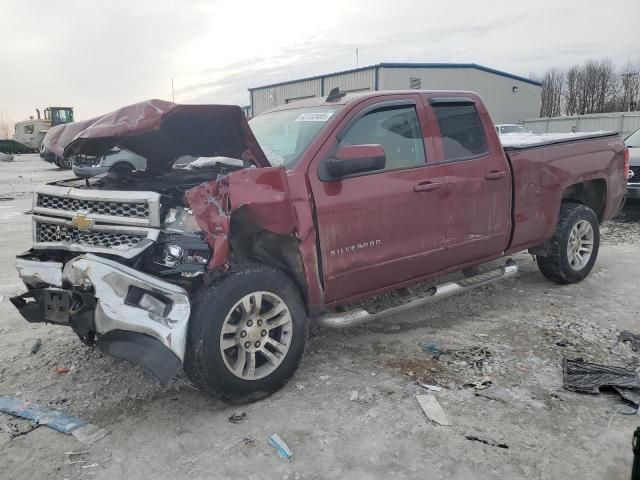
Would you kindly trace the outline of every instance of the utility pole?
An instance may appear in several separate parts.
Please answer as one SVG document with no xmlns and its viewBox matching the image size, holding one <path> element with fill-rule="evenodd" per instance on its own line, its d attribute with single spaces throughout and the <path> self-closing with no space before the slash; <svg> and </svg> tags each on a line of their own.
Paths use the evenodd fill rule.
<svg viewBox="0 0 640 480">
<path fill-rule="evenodd" d="M 359 66 L 359 51 L 357 47 L 355 51 L 356 63 L 356 68 L 360 67 Z"/>
<path fill-rule="evenodd" d="M 633 96 L 633 87 L 632 78 L 640 75 L 640 72 L 630 72 L 621 74 L 622 77 L 627 79 L 622 83 L 625 84 L 625 92 L 628 96 L 628 112 L 631 112 Z"/>
<path fill-rule="evenodd" d="M 171 86 L 172 102 L 175 103 L 174 86 L 174 80 L 172 77 L 171 82 Z"/>
</svg>

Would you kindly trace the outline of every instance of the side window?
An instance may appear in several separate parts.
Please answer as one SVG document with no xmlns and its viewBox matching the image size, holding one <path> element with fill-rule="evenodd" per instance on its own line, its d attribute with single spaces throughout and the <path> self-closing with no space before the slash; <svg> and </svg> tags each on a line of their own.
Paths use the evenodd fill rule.
<svg viewBox="0 0 640 480">
<path fill-rule="evenodd" d="M 480 117 L 474 104 L 462 105 L 454 105 L 441 104 L 439 105 L 433 105 L 440 131 L 444 148 L 445 160 L 449 161 L 471 157 L 483 154 L 488 152 L 484 131 Z"/>
<path fill-rule="evenodd" d="M 24 128 L 24 133 L 27 134 L 33 134 L 34 132 L 34 125 L 25 125 Z"/>
<path fill-rule="evenodd" d="M 368 113 L 356 121 L 349 129 L 340 141 L 340 145 L 350 145 L 379 144 L 383 146 L 386 156 L 386 170 L 420 166 L 425 164 L 425 153 L 421 130 L 415 108 L 403 106 L 382 108 Z"/>
</svg>

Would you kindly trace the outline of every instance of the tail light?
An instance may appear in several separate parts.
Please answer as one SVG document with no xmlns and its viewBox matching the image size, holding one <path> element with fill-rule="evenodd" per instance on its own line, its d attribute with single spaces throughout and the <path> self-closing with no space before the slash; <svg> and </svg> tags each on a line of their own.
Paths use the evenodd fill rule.
<svg viewBox="0 0 640 480">
<path fill-rule="evenodd" d="M 629 158 L 630 158 L 629 149 L 628 147 L 625 147 L 623 155 L 624 161 L 624 166 L 625 178 L 628 180 L 630 177 Z"/>
</svg>

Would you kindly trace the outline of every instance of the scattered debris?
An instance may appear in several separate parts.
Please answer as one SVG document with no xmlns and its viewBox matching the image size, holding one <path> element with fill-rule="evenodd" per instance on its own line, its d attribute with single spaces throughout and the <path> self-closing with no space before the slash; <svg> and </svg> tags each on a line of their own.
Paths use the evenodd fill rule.
<svg viewBox="0 0 640 480">
<path fill-rule="evenodd" d="M 599 393 L 600 387 L 617 387 L 631 389 L 640 389 L 640 385 L 635 368 L 621 367 L 594 364 L 585 362 L 581 359 L 571 360 L 564 358 L 562 363 L 565 389 L 572 391 L 595 394 Z"/>
<path fill-rule="evenodd" d="M 506 444 L 502 443 L 500 443 L 492 439 L 487 438 L 483 438 L 472 435 L 468 435 L 464 437 L 467 438 L 465 439 L 472 441 L 476 441 L 487 445 L 496 447 L 504 449 L 508 449 L 510 447 Z"/>
<path fill-rule="evenodd" d="M 418 385 L 426 389 L 431 391 L 438 392 L 442 390 L 443 388 L 439 386 L 435 385 L 433 385 L 417 382 L 417 386 Z"/>
<path fill-rule="evenodd" d="M 243 438 L 243 442 L 245 446 L 249 446 L 251 447 L 255 446 L 256 442 L 255 437 L 251 435 Z"/>
<path fill-rule="evenodd" d="M 31 348 L 31 354 L 36 354 L 40 349 L 42 345 L 42 343 L 41 339 L 37 339 Z"/>
<path fill-rule="evenodd" d="M 235 413 L 228 417 L 229 422 L 236 424 L 240 423 L 243 419 L 244 420 L 247 416 L 246 412 L 243 412 L 239 414 Z"/>
<path fill-rule="evenodd" d="M 432 360 L 439 360 L 441 356 L 446 355 L 450 356 L 455 359 L 465 361 L 471 366 L 477 369 L 481 369 L 483 365 L 483 362 L 491 356 L 491 352 L 486 348 L 481 346 L 473 346 L 460 349 L 441 349 L 434 343 L 422 345 L 422 351 L 432 354 Z"/>
<path fill-rule="evenodd" d="M 617 387 L 613 388 L 620 394 L 622 398 L 637 405 L 640 405 L 640 392 L 639 390 L 623 388 Z"/>
<path fill-rule="evenodd" d="M 292 452 L 284 441 L 276 434 L 274 434 L 269 437 L 268 441 L 269 445 L 275 448 L 277 453 L 281 459 L 288 459 L 292 457 Z"/>
<path fill-rule="evenodd" d="M 29 401 L 26 402 L 16 398 L 10 397 L 0 397 L 0 411 L 35 422 L 40 425 L 46 425 L 62 433 L 69 434 L 74 430 L 80 427 L 89 424 L 85 420 L 71 416 L 63 412 L 34 405 Z"/>
<path fill-rule="evenodd" d="M 442 426 L 449 426 L 453 425 L 437 400 L 434 395 L 416 395 L 417 400 L 428 419 Z"/>
<path fill-rule="evenodd" d="M 480 397 L 499 402 L 507 404 L 510 397 L 508 392 L 505 388 L 501 387 L 492 386 L 486 389 L 475 392 L 475 396 Z"/>
<path fill-rule="evenodd" d="M 563 339 L 556 342 L 556 345 L 560 347 L 566 347 L 569 345 L 569 341 L 565 339 Z"/>
<path fill-rule="evenodd" d="M 90 445 L 105 437 L 109 433 L 107 430 L 99 428 L 98 426 L 91 424 L 86 424 L 76 429 L 71 432 L 74 437 L 83 444 Z"/>
<path fill-rule="evenodd" d="M 623 330 L 618 337 L 618 341 L 611 350 L 611 353 L 618 355 L 622 354 L 622 349 L 629 345 L 634 352 L 640 351 L 640 336 L 630 332 L 629 330 Z"/>
<path fill-rule="evenodd" d="M 471 388 L 472 387 L 477 390 L 482 390 L 486 389 L 491 386 L 493 384 L 492 380 L 488 378 L 484 378 L 474 382 L 464 384 L 463 387 L 467 388 Z"/>
<path fill-rule="evenodd" d="M 486 360 L 491 356 L 491 352 L 487 348 L 480 346 L 474 346 L 456 350 L 447 350 L 446 353 L 451 355 L 455 358 L 466 361 L 469 365 L 477 369 L 482 369 L 483 363 Z"/>
<path fill-rule="evenodd" d="M 65 451 L 65 455 L 67 455 L 67 464 L 70 465 L 86 463 L 88 461 L 80 457 L 84 455 L 89 454 L 88 450 L 85 451 L 73 452 L 74 451 L 66 452 Z"/>
<path fill-rule="evenodd" d="M 439 359 L 441 355 L 445 353 L 444 351 L 440 350 L 440 348 L 434 343 L 430 343 L 432 344 L 424 344 L 422 347 L 423 352 L 432 353 L 432 359 L 437 360 Z"/>
<path fill-rule="evenodd" d="M 638 406 L 628 403 L 625 404 L 618 404 L 613 406 L 610 410 L 613 413 L 619 413 L 625 415 L 638 415 Z"/>
<path fill-rule="evenodd" d="M 13 438 L 26 434 L 39 427 L 36 423 L 29 421 L 21 419 L 15 419 L 15 421 L 9 421 L 0 423 L 0 433 L 3 432 L 10 435 Z"/>
<path fill-rule="evenodd" d="M 56 367 L 55 372 L 59 374 L 65 374 L 69 372 L 70 370 L 69 368 L 65 367 Z"/>
<path fill-rule="evenodd" d="M 329 379 L 330 377 L 327 375 L 322 375 L 318 378 L 322 381 L 325 381 Z"/>
<path fill-rule="evenodd" d="M 67 414 L 61 411 L 38 406 L 29 401 L 23 401 L 17 398 L 9 397 L 0 397 L 0 411 L 32 421 L 36 425 L 45 425 L 55 430 L 68 435 L 72 434 L 81 442 L 89 445 L 104 437 L 108 432 L 79 418 Z"/>
</svg>

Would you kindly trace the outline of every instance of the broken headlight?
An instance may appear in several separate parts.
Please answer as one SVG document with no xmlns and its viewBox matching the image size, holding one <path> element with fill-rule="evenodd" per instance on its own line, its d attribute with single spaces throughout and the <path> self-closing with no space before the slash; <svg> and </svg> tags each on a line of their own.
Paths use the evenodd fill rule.
<svg viewBox="0 0 640 480">
<path fill-rule="evenodd" d="M 199 272 L 204 272 L 211 256 L 209 245 L 199 234 L 162 233 L 158 239 L 152 250 L 151 262 L 147 265 L 150 269 L 159 273 L 168 274 L 180 273 L 187 275 Z"/>
</svg>

